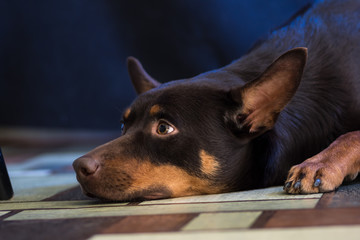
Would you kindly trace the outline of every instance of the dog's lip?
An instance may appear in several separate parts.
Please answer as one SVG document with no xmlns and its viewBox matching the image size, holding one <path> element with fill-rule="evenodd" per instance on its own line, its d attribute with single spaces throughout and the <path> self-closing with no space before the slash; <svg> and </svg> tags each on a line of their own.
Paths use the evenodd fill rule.
<svg viewBox="0 0 360 240">
<path fill-rule="evenodd" d="M 97 196 L 89 191 L 88 190 L 86 186 L 87 185 L 85 185 L 81 183 L 80 184 L 81 190 L 83 194 L 91 198 L 97 198 Z"/>
<path fill-rule="evenodd" d="M 88 191 L 82 186 L 82 190 L 83 194 L 89 197 L 93 198 L 97 198 L 97 196 Z"/>
<path fill-rule="evenodd" d="M 85 195 L 92 198 L 98 198 L 96 196 L 91 193 L 87 192 L 85 192 Z"/>
</svg>

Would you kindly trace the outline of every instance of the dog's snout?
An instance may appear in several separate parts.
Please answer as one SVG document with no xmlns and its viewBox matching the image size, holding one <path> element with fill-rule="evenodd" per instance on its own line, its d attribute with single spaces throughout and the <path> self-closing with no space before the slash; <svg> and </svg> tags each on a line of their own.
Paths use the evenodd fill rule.
<svg viewBox="0 0 360 240">
<path fill-rule="evenodd" d="M 99 164 L 95 159 L 88 157 L 81 157 L 74 161 L 73 166 L 77 174 L 82 176 L 87 177 L 96 173 L 99 168 Z"/>
</svg>

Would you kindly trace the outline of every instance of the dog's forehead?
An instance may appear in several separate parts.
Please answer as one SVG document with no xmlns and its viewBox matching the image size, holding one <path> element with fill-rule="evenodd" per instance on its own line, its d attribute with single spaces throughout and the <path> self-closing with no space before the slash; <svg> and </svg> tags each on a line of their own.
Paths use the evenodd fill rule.
<svg viewBox="0 0 360 240">
<path fill-rule="evenodd" d="M 212 106 L 213 102 L 218 100 L 225 96 L 223 92 L 216 88 L 206 85 L 196 84 L 189 82 L 177 82 L 175 83 L 165 84 L 159 88 L 153 89 L 145 93 L 138 96 L 130 107 L 131 111 L 138 112 L 153 114 L 153 113 L 163 111 L 174 111 L 178 112 L 185 111 L 189 111 L 190 109 L 205 108 L 207 105 Z"/>
</svg>

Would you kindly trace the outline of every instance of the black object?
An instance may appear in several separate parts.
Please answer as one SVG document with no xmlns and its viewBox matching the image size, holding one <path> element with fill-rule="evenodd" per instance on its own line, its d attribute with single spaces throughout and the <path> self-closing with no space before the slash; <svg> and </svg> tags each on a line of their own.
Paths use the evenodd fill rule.
<svg viewBox="0 0 360 240">
<path fill-rule="evenodd" d="M 13 191 L 6 167 L 4 159 L 0 148 L 0 200 L 7 200 L 13 197 Z"/>
</svg>

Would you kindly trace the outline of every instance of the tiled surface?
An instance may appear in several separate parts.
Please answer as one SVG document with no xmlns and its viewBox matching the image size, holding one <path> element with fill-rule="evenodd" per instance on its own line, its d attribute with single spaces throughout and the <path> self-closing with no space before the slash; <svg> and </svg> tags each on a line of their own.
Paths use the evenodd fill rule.
<svg viewBox="0 0 360 240">
<path fill-rule="evenodd" d="M 109 207 L 110 211 L 113 207 L 126 205 L 128 203 L 111 203 L 113 204 L 107 203 L 100 203 L 96 200 L 77 200 L 75 201 L 51 201 L 23 202 L 9 202 L 0 204 L 0 210 L 18 210 L 35 209 L 39 210 L 40 209 L 69 209 L 70 212 L 74 212 L 74 214 L 78 213 L 72 209 L 81 208 L 87 208 L 91 207 L 96 208 Z M 22 213 L 26 212 L 27 211 L 23 211 Z M 52 210 L 55 211 L 57 210 Z"/>
<path fill-rule="evenodd" d="M 349 226 L 347 227 L 337 227 L 305 228 L 266 230 L 254 230 L 214 232 L 210 231 L 204 232 L 171 233 L 151 234 L 147 234 L 105 235 L 97 235 L 91 238 L 91 240 L 156 240 L 181 240 L 185 239 L 192 240 L 197 240 L 201 239 L 212 240 L 224 239 L 229 240 L 264 240 L 262 239 L 271 240 L 288 239 L 295 240 L 314 239 L 319 240 L 317 239 L 337 240 L 346 238 L 348 240 L 358 240 L 360 235 L 360 226 Z"/>
<path fill-rule="evenodd" d="M 7 220 L 28 220 L 51 219 L 68 219 L 73 218 L 96 217 L 124 216 L 145 215 L 174 214 L 196 213 L 211 212 L 220 212 L 243 211 L 289 209 L 314 208 L 318 200 L 316 199 L 305 199 L 301 200 L 263 201 L 248 202 L 214 203 L 190 204 L 158 205 L 136 206 L 105 207 L 93 205 L 93 208 L 62 209 L 58 210 L 53 209 L 51 210 L 44 210 L 40 208 L 41 204 L 39 204 L 40 210 L 25 210 L 6 219 Z M 19 208 L 23 207 L 22 204 Z M 17 206 L 11 206 L 15 208 Z"/>
<path fill-rule="evenodd" d="M 295 199 L 318 199 L 323 195 L 321 194 L 297 195 L 293 195 L 285 194 L 281 187 L 270 187 L 270 188 L 254 190 L 221 194 L 205 195 L 201 196 L 187 197 L 150 201 L 143 202 L 142 205 L 155 204 L 168 204 L 187 203 L 191 202 L 192 203 L 199 202 L 197 203 L 218 202 L 246 201 L 257 200 L 283 200 L 288 199 L 286 200 Z"/>
<path fill-rule="evenodd" d="M 264 223 L 263 227 L 270 228 L 283 228 L 294 227 L 317 226 L 335 226 L 340 224 L 343 225 L 360 225 L 360 208 L 327 208 L 323 209 L 313 209 L 291 210 L 276 211 L 268 221 Z"/>
<path fill-rule="evenodd" d="M 11 211 L 0 211 L 0 217 L 10 212 Z"/>
<path fill-rule="evenodd" d="M 75 184 L 75 183 L 63 185 L 46 186 L 42 187 L 26 188 L 16 187 L 21 183 L 27 186 L 31 186 L 31 184 L 37 185 L 38 184 L 32 179 L 26 181 L 26 179 L 18 179 L 14 181 L 17 185 L 13 186 L 14 190 L 14 196 L 11 200 L 7 201 L 3 201 L 3 203 L 9 202 L 34 201 L 40 201 L 44 199 L 48 198 L 60 192 L 69 188 L 78 184 Z M 59 181 L 59 182 L 65 178 L 57 176 L 52 176 L 54 177 L 50 180 L 55 183 L 57 182 L 55 181 Z M 45 178 L 40 178 L 42 179 L 37 179 L 40 180 L 48 180 Z M 67 182 L 67 179 L 66 181 L 63 182 Z M 71 182 L 73 181 L 72 179 Z"/>
<path fill-rule="evenodd" d="M 27 148 L 23 151 L 17 147 L 3 148 L 15 194 L 14 199 L 0 202 L 0 239 L 50 239 L 60 236 L 64 239 L 132 239 L 136 240 L 169 239 L 295 239 L 342 239 L 360 239 L 360 182 L 342 186 L 336 193 L 305 195 L 285 195 L 281 186 L 255 190 L 230 193 L 159 200 L 136 203 L 105 203 L 83 197 L 77 183 L 71 164 L 74 159 L 91 149 L 91 147 L 79 146 L 54 147 L 51 143 L 51 149 Z M 11 155 L 8 159 L 5 153 Z"/>
<path fill-rule="evenodd" d="M 259 211 L 252 212 L 247 212 L 213 213 L 203 213 L 194 219 L 182 229 L 183 231 L 206 230 L 216 230 L 233 229 L 237 229 L 246 228 L 250 227 L 259 216 L 263 212 Z"/>
</svg>

